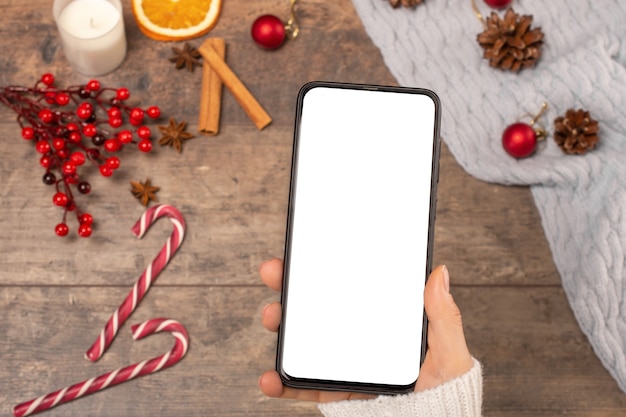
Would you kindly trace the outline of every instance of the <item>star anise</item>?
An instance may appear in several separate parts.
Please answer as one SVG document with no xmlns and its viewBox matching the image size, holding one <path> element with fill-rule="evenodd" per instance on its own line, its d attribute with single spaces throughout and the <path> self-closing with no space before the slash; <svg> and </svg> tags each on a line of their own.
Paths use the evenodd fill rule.
<svg viewBox="0 0 626 417">
<path fill-rule="evenodd" d="M 159 145 L 164 146 L 168 145 L 173 147 L 180 153 L 182 149 L 184 141 L 188 140 L 194 137 L 193 135 L 185 131 L 187 124 L 186 122 L 177 123 L 177 122 L 172 116 L 169 120 L 169 126 L 158 126 L 163 136 L 158 140 Z"/>
<path fill-rule="evenodd" d="M 196 66 L 202 65 L 199 59 L 201 56 L 200 52 L 194 47 L 188 43 L 185 43 L 182 49 L 176 47 L 172 47 L 172 51 L 173 51 L 175 55 L 169 59 L 169 61 L 175 63 L 176 68 L 179 69 L 186 68 L 189 72 L 193 72 Z"/>
<path fill-rule="evenodd" d="M 155 195 L 157 191 L 158 192 L 160 188 L 152 185 L 150 179 L 146 179 L 146 182 L 137 182 L 131 181 L 131 193 L 140 201 L 142 205 L 147 206 L 150 201 L 158 201 Z"/>
</svg>

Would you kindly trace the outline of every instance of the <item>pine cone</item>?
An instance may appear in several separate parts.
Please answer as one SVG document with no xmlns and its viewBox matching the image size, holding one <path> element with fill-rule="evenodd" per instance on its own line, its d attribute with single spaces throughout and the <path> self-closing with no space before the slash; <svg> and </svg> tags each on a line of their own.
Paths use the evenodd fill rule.
<svg viewBox="0 0 626 417">
<path fill-rule="evenodd" d="M 544 35 L 541 28 L 530 29 L 533 17 L 528 15 L 520 16 L 509 7 L 502 20 L 494 11 L 485 21 L 485 30 L 477 36 L 477 41 L 484 49 L 484 58 L 488 59 L 491 67 L 517 72 L 522 69 L 533 67 L 541 55 L 541 47 Z"/>
<path fill-rule="evenodd" d="M 594 149 L 599 139 L 598 135 L 599 127 L 596 120 L 591 119 L 589 112 L 582 109 L 577 110 L 569 109 L 564 116 L 555 119 L 555 130 L 554 137 L 556 142 L 566 154 L 583 154 L 590 150 Z"/>
<path fill-rule="evenodd" d="M 401 5 L 408 8 L 412 8 L 419 4 L 423 3 L 424 0 L 389 0 L 389 2 L 393 8 L 397 8 Z"/>
</svg>

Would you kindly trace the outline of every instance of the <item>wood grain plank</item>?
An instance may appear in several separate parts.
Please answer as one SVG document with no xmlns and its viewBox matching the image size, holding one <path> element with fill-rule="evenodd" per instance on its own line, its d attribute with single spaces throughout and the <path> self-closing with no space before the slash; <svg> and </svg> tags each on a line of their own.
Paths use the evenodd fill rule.
<svg viewBox="0 0 626 417">
<path fill-rule="evenodd" d="M 275 336 L 261 328 L 259 321 L 261 306 L 277 297 L 269 289 L 257 287 L 154 288 L 126 324 L 109 350 L 98 363 L 92 364 L 83 359 L 83 355 L 116 305 L 126 294 L 121 288 L 65 287 L 33 287 L 0 289 L 0 310 L 6 313 L 0 325 L 0 356 L 5 364 L 0 371 L 4 388 L 0 394 L 0 402 L 6 414 L 13 404 L 112 369 L 156 355 L 169 349 L 173 341 L 166 335 L 156 335 L 139 342 L 131 342 L 129 325 L 154 317 L 176 318 L 187 327 L 191 338 L 191 346 L 187 356 L 173 368 L 73 402 L 50 412 L 50 416 L 99 415 L 153 415 L 157 409 L 161 415 L 280 416 L 312 416 L 318 413 L 311 404 L 265 399 L 256 387 L 258 375 L 274 366 Z M 485 366 L 485 416 L 533 415 L 537 416 L 570 415 L 616 416 L 626 408 L 626 398 L 601 365 L 578 328 L 561 290 L 541 288 L 479 287 L 453 286 L 452 291 L 463 313 L 467 338 L 472 352 Z"/>
</svg>

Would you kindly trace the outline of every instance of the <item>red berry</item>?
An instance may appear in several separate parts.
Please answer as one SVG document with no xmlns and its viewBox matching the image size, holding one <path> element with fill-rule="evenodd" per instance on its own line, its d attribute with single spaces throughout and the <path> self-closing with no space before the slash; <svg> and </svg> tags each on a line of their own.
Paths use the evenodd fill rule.
<svg viewBox="0 0 626 417">
<path fill-rule="evenodd" d="M 62 170 L 64 174 L 69 175 L 74 174 L 76 171 L 76 166 L 72 163 L 68 161 L 69 162 L 64 162 L 62 166 Z"/>
<path fill-rule="evenodd" d="M 93 224 L 93 216 L 88 213 L 84 213 L 79 216 L 79 223 L 82 224 L 90 225 Z"/>
<path fill-rule="evenodd" d="M 91 80 L 86 84 L 85 88 L 87 91 L 94 92 L 99 90 L 101 86 L 100 82 L 97 80 Z"/>
<path fill-rule="evenodd" d="M 107 177 L 111 176 L 113 174 L 113 170 L 109 167 L 106 165 L 101 165 L 99 168 L 100 172 L 102 176 Z"/>
<path fill-rule="evenodd" d="M 56 93 L 52 92 L 46 92 L 45 95 L 45 100 L 48 104 L 52 105 L 56 103 Z"/>
<path fill-rule="evenodd" d="M 54 138 L 52 142 L 52 147 L 53 145 L 54 149 L 59 150 L 64 149 L 66 145 L 65 142 L 66 141 L 62 138 Z"/>
<path fill-rule="evenodd" d="M 35 130 L 31 127 L 24 127 L 21 132 L 22 136 L 25 140 L 31 140 L 34 138 L 35 134 Z"/>
<path fill-rule="evenodd" d="M 77 187 L 78 191 L 82 194 L 89 194 L 89 193 L 91 190 L 91 186 L 88 182 L 84 181 L 79 183 L 78 183 Z"/>
<path fill-rule="evenodd" d="M 507 6 L 511 3 L 512 0 L 484 0 L 486 4 L 493 8 L 503 8 Z"/>
<path fill-rule="evenodd" d="M 113 156 L 106 159 L 106 165 L 110 167 L 110 168 L 114 170 L 120 167 L 120 159 L 117 157 Z"/>
<path fill-rule="evenodd" d="M 48 153 L 49 152 L 51 148 L 49 143 L 45 140 L 39 140 L 36 144 L 36 148 L 37 152 L 44 154 Z"/>
<path fill-rule="evenodd" d="M 146 126 L 140 126 L 137 130 L 137 135 L 142 139 L 149 139 L 151 135 L 151 130 Z"/>
<path fill-rule="evenodd" d="M 132 119 L 141 120 L 139 121 L 143 120 L 144 116 L 144 111 L 140 108 L 133 108 L 130 112 L 130 118 Z"/>
<path fill-rule="evenodd" d="M 87 123 L 83 128 L 83 134 L 88 137 L 92 137 L 97 133 L 97 129 L 95 125 L 91 123 Z"/>
<path fill-rule="evenodd" d="M 251 34 L 254 41 L 261 47 L 267 49 L 277 49 L 285 42 L 285 24 L 277 17 L 273 15 L 262 15 L 255 20 L 251 29 Z"/>
<path fill-rule="evenodd" d="M 76 144 L 80 143 L 82 138 L 80 133 L 78 132 L 73 131 L 68 134 L 68 140 L 72 143 Z"/>
<path fill-rule="evenodd" d="M 160 108 L 156 106 L 151 106 L 146 111 L 149 117 L 155 119 L 159 117 L 160 117 Z"/>
<path fill-rule="evenodd" d="M 117 99 L 122 101 L 128 99 L 130 95 L 130 93 L 128 89 L 123 87 L 116 90 L 116 97 Z"/>
<path fill-rule="evenodd" d="M 45 168 L 49 168 L 52 163 L 52 159 L 50 156 L 46 155 L 45 155 L 40 158 L 40 165 Z"/>
<path fill-rule="evenodd" d="M 116 128 L 120 127 L 123 123 L 123 122 L 121 117 L 109 117 L 109 118 L 108 122 L 111 127 Z"/>
<path fill-rule="evenodd" d="M 56 225 L 55 230 L 56 235 L 62 237 L 67 235 L 69 231 L 69 230 L 68 226 L 64 223 L 61 223 Z"/>
<path fill-rule="evenodd" d="M 123 130 L 118 133 L 118 139 L 119 139 L 121 143 L 126 144 L 131 142 L 133 137 L 132 132 L 131 132 L 127 130 Z"/>
<path fill-rule="evenodd" d="M 69 153 L 67 149 L 68 148 L 64 148 L 56 151 L 57 156 L 61 159 L 65 159 L 68 157 Z"/>
<path fill-rule="evenodd" d="M 84 102 L 79 104 L 76 111 L 76 115 L 80 118 L 84 120 L 90 118 L 93 112 L 93 105 L 87 102 Z"/>
<path fill-rule="evenodd" d="M 53 201 L 54 205 L 62 207 L 68 206 L 67 205 L 69 201 L 67 195 L 61 192 L 57 192 L 53 197 Z"/>
<path fill-rule="evenodd" d="M 78 175 L 74 174 L 68 174 L 70 175 L 65 175 L 65 180 L 70 184 L 74 184 L 78 183 L 79 178 Z"/>
<path fill-rule="evenodd" d="M 55 78 L 53 74 L 49 73 L 46 73 L 42 75 L 41 80 L 44 84 L 49 86 L 53 84 L 55 80 Z"/>
<path fill-rule="evenodd" d="M 61 105 L 59 106 L 64 106 L 68 104 L 70 100 L 70 96 L 66 93 L 59 93 L 55 96 L 55 100 L 56 104 Z"/>
<path fill-rule="evenodd" d="M 78 231 L 79 236 L 84 237 L 89 237 L 92 233 L 92 229 L 91 225 L 87 224 L 80 224 Z"/>
<path fill-rule="evenodd" d="M 529 124 L 518 122 L 508 126 L 503 133 L 502 138 L 503 147 L 510 155 L 516 158 L 523 158 L 531 155 L 535 150 L 537 139 L 536 133 Z"/>
<path fill-rule="evenodd" d="M 49 123 L 53 121 L 54 119 L 54 115 L 50 109 L 43 109 L 39 111 L 38 116 L 41 121 L 45 123 Z"/>
<path fill-rule="evenodd" d="M 138 149 L 142 152 L 150 152 L 152 149 L 152 144 L 150 140 L 146 139 L 142 139 L 138 144 Z"/>
<path fill-rule="evenodd" d="M 84 164 L 85 160 L 86 159 L 84 154 L 83 153 L 79 151 L 75 151 L 70 155 L 70 159 L 73 164 L 77 166 Z"/>
<path fill-rule="evenodd" d="M 118 151 L 121 147 L 122 146 L 121 142 L 117 139 L 113 138 L 114 139 L 107 139 L 104 143 L 104 148 L 109 152 L 114 152 Z"/>
<path fill-rule="evenodd" d="M 79 129 L 79 128 L 78 124 L 71 122 L 66 125 L 66 129 L 71 132 L 78 131 Z"/>
<path fill-rule="evenodd" d="M 109 116 L 109 117 L 116 118 L 121 117 L 122 114 L 120 109 L 117 107 L 114 106 L 110 108 L 109 109 L 107 112 Z"/>
</svg>

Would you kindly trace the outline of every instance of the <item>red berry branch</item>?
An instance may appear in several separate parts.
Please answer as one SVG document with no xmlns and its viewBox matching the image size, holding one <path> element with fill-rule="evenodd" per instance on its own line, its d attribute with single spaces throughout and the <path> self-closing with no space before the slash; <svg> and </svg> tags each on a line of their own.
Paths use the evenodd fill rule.
<svg viewBox="0 0 626 417">
<path fill-rule="evenodd" d="M 88 162 L 95 164 L 102 176 L 109 177 L 120 165 L 120 158 L 111 155 L 121 150 L 125 145 L 134 144 L 143 152 L 148 152 L 152 149 L 151 130 L 146 124 L 145 115 L 152 119 L 160 118 L 160 110 L 156 105 L 144 109 L 125 104 L 130 95 L 128 88 L 103 88 L 98 80 L 92 80 L 85 84 L 62 89 L 55 87 L 53 74 L 44 74 L 34 87 L 9 86 L 0 88 L 0 102 L 17 112 L 17 120 L 22 129 L 21 134 L 24 139 L 35 143 L 35 148 L 41 155 L 39 162 L 45 170 L 42 180 L 47 185 L 54 186 L 56 191 L 52 199 L 54 205 L 64 208 L 62 220 L 55 228 L 55 232 L 59 237 L 68 235 L 67 214 L 73 212 L 79 224 L 78 236 L 89 237 L 92 232 L 93 217 L 88 213 L 82 212 L 76 203 L 72 190 L 74 187 L 80 194 L 89 194 L 92 186 L 79 175 L 79 167 Z M 126 121 L 134 127 L 132 131 L 127 129 L 118 130 Z"/>
</svg>

